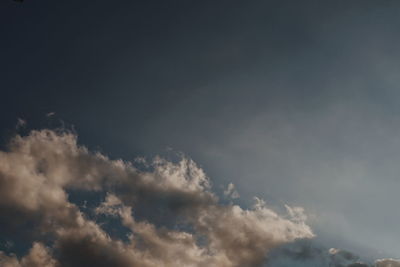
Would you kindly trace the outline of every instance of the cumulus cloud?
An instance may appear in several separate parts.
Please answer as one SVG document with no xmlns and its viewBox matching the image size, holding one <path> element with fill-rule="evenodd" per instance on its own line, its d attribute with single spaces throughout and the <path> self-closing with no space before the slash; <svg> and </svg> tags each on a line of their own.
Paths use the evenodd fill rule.
<svg viewBox="0 0 400 267">
<path fill-rule="evenodd" d="M 122 267 L 137 266 L 260 266 L 271 249 L 294 240 L 314 237 L 307 223 L 303 210 L 296 207 L 287 207 L 287 215 L 281 215 L 272 210 L 261 200 L 256 198 L 254 206 L 248 209 L 232 204 L 221 204 L 212 190 L 209 178 L 191 159 L 183 158 L 178 162 L 171 162 L 158 157 L 146 164 L 146 170 L 135 168 L 134 163 L 121 160 L 112 160 L 103 154 L 89 151 L 86 147 L 78 145 L 76 134 L 64 131 L 43 130 L 31 132 L 28 136 L 15 136 L 10 142 L 7 150 L 0 152 L 0 232 L 19 231 L 24 230 L 25 241 L 32 243 L 31 250 L 24 256 L 18 257 L 13 254 L 0 253 L 0 265 L 14 267 L 108 266 Z M 72 191 L 96 193 L 107 197 L 90 214 L 71 201 L 69 195 Z M 103 224 L 98 221 L 100 216 L 121 222 L 120 228 L 126 230 L 126 238 L 118 238 L 109 234 Z M 237 193 L 233 185 L 229 185 L 227 193 L 234 199 Z"/>
<path fill-rule="evenodd" d="M 55 267 L 59 266 L 58 262 L 50 255 L 49 249 L 42 244 L 37 242 L 35 242 L 27 255 L 20 260 L 19 261 L 15 255 L 8 256 L 1 252 L 0 253 L 0 262 L 1 266 L 6 267 Z"/>
</svg>

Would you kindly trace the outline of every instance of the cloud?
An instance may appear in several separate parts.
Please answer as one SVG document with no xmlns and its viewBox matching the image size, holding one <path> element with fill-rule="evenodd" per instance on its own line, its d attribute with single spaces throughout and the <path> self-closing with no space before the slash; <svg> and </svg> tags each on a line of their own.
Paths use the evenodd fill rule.
<svg viewBox="0 0 400 267">
<path fill-rule="evenodd" d="M 20 118 L 19 117 L 17 121 L 16 128 L 17 130 L 26 126 L 27 122 L 26 120 Z"/>
<path fill-rule="evenodd" d="M 302 239 L 276 248 L 271 251 L 267 260 L 264 266 L 267 267 L 395 267 L 400 266 L 400 260 L 394 259 L 379 259 L 374 262 L 367 260 L 363 260 L 357 255 L 349 251 L 335 248 L 327 249 L 320 245 L 318 245 L 311 240 L 306 239 Z"/>
<path fill-rule="evenodd" d="M 13 255 L 9 256 L 6 255 L 2 252 L 0 252 L 0 262 L 1 266 L 6 267 L 56 267 L 60 265 L 50 254 L 49 249 L 42 244 L 35 242 L 27 255 L 20 260 L 17 259 L 17 257 Z"/>
<path fill-rule="evenodd" d="M 288 244 L 275 249 L 271 253 L 265 266 L 272 267 L 357 267 L 371 267 L 375 265 L 364 262 L 360 259 L 360 257 L 351 252 L 344 250 L 333 248 L 327 249 L 308 240 L 300 240 L 293 243 Z"/>
<path fill-rule="evenodd" d="M 271 249 L 294 240 L 313 237 L 313 233 L 305 222 L 306 218 L 301 208 L 287 207 L 287 215 L 281 215 L 272 210 L 261 200 L 256 198 L 254 206 L 248 209 L 232 204 L 221 204 L 211 189 L 211 182 L 202 169 L 189 159 L 183 158 L 178 162 L 172 162 L 157 157 L 147 164 L 145 170 L 136 168 L 133 163 L 120 160 L 112 160 L 103 154 L 90 152 L 87 148 L 77 144 L 77 135 L 64 131 L 42 130 L 30 132 L 27 136 L 15 136 L 10 142 L 6 151 L 0 151 L 0 228 L 0 233 L 24 231 L 24 242 L 32 242 L 32 249 L 24 256 L 20 257 L 2 252 L 0 256 L 1 266 L 43 266 L 47 267 L 112 266 L 118 267 L 133 266 L 257 266 L 262 264 Z M 92 212 L 82 209 L 70 200 L 69 192 L 74 191 L 82 195 L 86 192 L 107 196 Z M 108 233 L 104 224 L 112 220 L 120 221 L 120 231 L 125 230 L 126 238 L 118 238 Z M 228 185 L 228 193 L 233 198 L 237 193 L 233 186 Z M 101 224 L 99 217 L 106 218 Z"/>
<path fill-rule="evenodd" d="M 223 192 L 225 196 L 230 198 L 233 199 L 239 198 L 240 196 L 236 189 L 234 184 L 232 183 L 230 183 L 225 191 Z"/>
<path fill-rule="evenodd" d="M 377 267 L 400 267 L 400 260 L 392 259 L 380 259 L 375 262 L 376 266 Z"/>
</svg>

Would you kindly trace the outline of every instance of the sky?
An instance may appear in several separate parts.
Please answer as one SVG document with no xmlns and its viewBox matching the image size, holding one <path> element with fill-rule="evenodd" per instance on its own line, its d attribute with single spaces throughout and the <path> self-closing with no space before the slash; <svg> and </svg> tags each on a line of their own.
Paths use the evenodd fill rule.
<svg viewBox="0 0 400 267">
<path fill-rule="evenodd" d="M 149 246 L 141 250 L 125 237 L 132 232 L 144 239 L 149 228 L 175 230 L 167 235 L 187 235 L 205 238 L 192 243 L 192 258 L 182 259 L 181 266 L 202 266 L 206 264 L 233 266 L 328 266 L 334 261 L 354 265 L 360 259 L 400 258 L 398 197 L 400 165 L 400 94 L 399 88 L 400 5 L 399 1 L 229 1 L 225 0 L 201 1 L 76 1 L 26 0 L 21 3 L 9 0 L 0 2 L 0 147 L 0 193 L 5 194 L 10 190 L 23 197 L 28 191 L 33 199 L 19 202 L 19 197 L 10 193 L 0 205 L 0 225 L 9 227 L 17 217 L 25 218 L 14 235 L 0 229 L 0 259 L 16 266 L 34 266 L 35 255 L 48 255 L 48 266 L 79 266 L 72 259 L 80 258 L 68 246 L 77 242 L 91 255 L 98 255 L 77 239 L 91 232 L 100 245 L 131 252 L 114 266 L 129 266 L 166 263 L 172 259 L 152 254 L 152 258 L 144 259 L 145 251 L 167 250 L 175 257 L 182 240 L 175 236 L 176 248 Z M 266 224 L 267 229 L 278 229 L 272 243 L 266 241 L 272 234 L 260 226 L 249 235 L 261 237 L 249 243 L 260 244 L 256 249 L 243 245 L 234 246 L 216 230 L 221 226 L 215 217 L 218 212 L 238 222 L 229 226 Z M 48 185 L 49 195 L 37 189 L 38 183 Z M 125 210 L 136 209 L 137 201 L 143 201 L 132 218 Z M 48 220 L 56 220 L 50 231 L 42 230 Z M 151 232 L 164 243 L 165 233 Z M 66 214 L 57 216 L 55 207 L 65 210 Z M 251 261 L 243 255 L 247 249 L 252 252 Z M 72 224 L 67 218 L 82 221 L 79 225 Z M 278 218 L 278 225 L 271 225 L 271 217 Z M 53 159 L 58 148 L 64 155 Z M 54 206 L 43 205 L 50 198 Z M 153 214 L 152 209 L 163 210 L 160 214 Z M 113 255 L 118 258 L 122 251 L 116 250 Z M 135 201 L 126 196 L 138 194 Z M 121 183 L 131 189 L 121 190 Z M 239 252 L 243 258 L 231 257 Z"/>
</svg>

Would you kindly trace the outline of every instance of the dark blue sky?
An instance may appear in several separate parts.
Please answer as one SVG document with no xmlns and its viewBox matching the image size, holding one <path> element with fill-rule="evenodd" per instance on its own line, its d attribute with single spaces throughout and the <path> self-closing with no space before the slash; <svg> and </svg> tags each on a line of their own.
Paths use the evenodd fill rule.
<svg viewBox="0 0 400 267">
<path fill-rule="evenodd" d="M 398 206 L 400 129 L 399 91 L 400 3 L 395 1 L 94 1 L 25 0 L 22 4 L 11 1 L 0 1 L 0 88 L 1 92 L 0 126 L 3 142 L 10 136 L 18 118 L 26 119 L 28 128 L 59 127 L 61 120 L 76 128 L 82 144 L 102 151 L 114 158 L 131 158 L 162 153 L 168 148 L 185 153 L 201 165 L 217 185 L 235 182 L 244 199 L 257 194 L 275 205 L 286 203 L 301 205 L 311 214 L 311 223 L 317 233 L 331 242 L 356 247 L 360 246 L 399 256 Z M 56 112 L 52 118 L 45 118 L 48 112 Z"/>
</svg>

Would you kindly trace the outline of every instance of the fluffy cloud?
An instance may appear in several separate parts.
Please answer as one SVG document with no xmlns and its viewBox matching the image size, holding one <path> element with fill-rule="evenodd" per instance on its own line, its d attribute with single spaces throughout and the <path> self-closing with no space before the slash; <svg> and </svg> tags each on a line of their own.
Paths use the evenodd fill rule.
<svg viewBox="0 0 400 267">
<path fill-rule="evenodd" d="M 1 252 L 0 253 L 0 262 L 1 266 L 6 267 L 55 267 L 59 266 L 58 262 L 54 259 L 52 257 L 49 252 L 49 249 L 44 246 L 43 244 L 35 242 L 30 250 L 28 254 L 19 261 L 14 255 L 8 256 Z"/>
<path fill-rule="evenodd" d="M 203 171 L 192 160 L 184 158 L 179 162 L 175 163 L 159 158 L 154 159 L 144 170 L 136 168 L 133 163 L 120 160 L 112 160 L 102 154 L 89 152 L 87 148 L 78 145 L 76 135 L 65 131 L 33 131 L 27 136 L 17 136 L 12 139 L 6 151 L 0 151 L 0 232 L 9 232 L 12 228 L 17 232 L 24 228 L 25 242 L 32 242 L 32 249 L 22 258 L 0 252 L 0 266 L 21 267 L 114 266 L 257 266 L 262 264 L 268 252 L 279 245 L 299 239 L 313 237 L 312 231 L 305 223 L 306 218 L 301 208 L 287 207 L 288 214 L 280 215 L 268 208 L 262 200 L 256 199 L 253 208 L 245 209 L 233 204 L 225 205 L 219 203 L 218 198 L 211 190 L 210 181 Z M 98 215 L 90 217 L 90 212 L 82 210 L 70 200 L 68 192 L 76 190 L 82 194 L 89 192 L 107 195 L 104 201 L 93 212 Z M 111 236 L 97 219 L 100 216 L 119 221 L 129 235 L 124 239 Z M 235 193 L 233 185 L 229 185 L 229 194 Z"/>
</svg>

